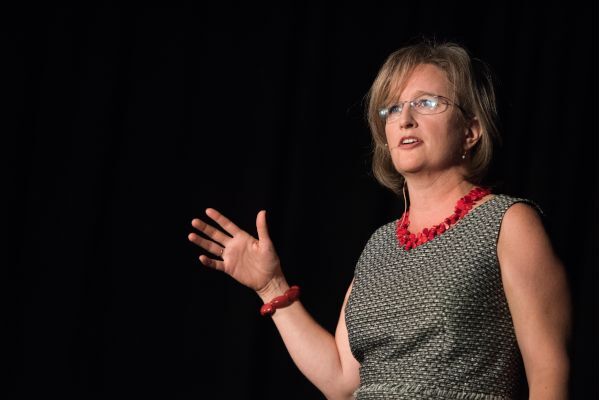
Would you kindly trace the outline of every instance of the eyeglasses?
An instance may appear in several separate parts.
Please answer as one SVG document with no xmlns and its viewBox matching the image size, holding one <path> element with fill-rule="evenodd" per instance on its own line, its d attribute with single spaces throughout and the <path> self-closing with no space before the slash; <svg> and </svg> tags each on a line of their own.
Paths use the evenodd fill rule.
<svg viewBox="0 0 600 400">
<path fill-rule="evenodd" d="M 400 101 L 390 107 L 379 109 L 379 116 L 387 122 L 393 122 L 398 120 L 404 108 L 404 104 L 408 103 L 412 110 L 420 114 L 425 115 L 439 114 L 447 110 L 449 105 L 453 105 L 459 108 L 463 113 L 467 114 L 463 108 L 446 97 L 437 95 L 421 95 L 415 99 L 408 101 Z"/>
</svg>

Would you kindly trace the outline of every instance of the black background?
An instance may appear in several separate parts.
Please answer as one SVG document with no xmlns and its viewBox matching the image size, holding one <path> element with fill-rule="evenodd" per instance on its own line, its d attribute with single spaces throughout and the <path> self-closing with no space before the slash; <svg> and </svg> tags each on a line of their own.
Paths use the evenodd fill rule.
<svg viewBox="0 0 600 400">
<path fill-rule="evenodd" d="M 254 234 L 256 212 L 267 208 L 270 230 L 289 282 L 303 287 L 302 302 L 316 320 L 333 333 L 356 260 L 373 230 L 399 216 L 403 203 L 370 176 L 369 133 L 363 117 L 363 98 L 383 60 L 392 51 L 420 35 L 459 42 L 489 64 L 496 73 L 504 143 L 491 170 L 499 192 L 533 199 L 546 211 L 550 237 L 568 272 L 574 303 L 571 394 L 574 399 L 597 397 L 598 169 L 598 74 L 597 7 L 545 2 L 542 7 L 522 2 L 461 3 L 443 2 L 368 3 L 351 6 L 225 4 L 221 6 L 185 3 L 167 8 L 30 8 L 6 13 L 6 71 L 5 158 L 8 162 L 8 327 L 8 358 L 12 398 L 27 398 L 38 390 L 83 398 L 113 398 L 123 394 L 169 393 L 169 398 L 316 399 L 323 397 L 295 368 L 272 322 L 259 316 L 260 299 L 249 289 L 198 263 L 199 249 L 187 241 L 192 217 L 203 217 L 205 207 L 214 207 Z"/>
</svg>

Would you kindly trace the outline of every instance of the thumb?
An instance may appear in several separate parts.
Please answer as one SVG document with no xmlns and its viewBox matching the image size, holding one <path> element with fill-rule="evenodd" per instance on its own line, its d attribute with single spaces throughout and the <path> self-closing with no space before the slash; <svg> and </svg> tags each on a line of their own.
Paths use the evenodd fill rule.
<svg viewBox="0 0 600 400">
<path fill-rule="evenodd" d="M 258 214 L 257 216 L 256 223 L 259 241 L 270 241 L 270 237 L 268 231 L 266 217 L 266 210 L 261 210 Z"/>
</svg>

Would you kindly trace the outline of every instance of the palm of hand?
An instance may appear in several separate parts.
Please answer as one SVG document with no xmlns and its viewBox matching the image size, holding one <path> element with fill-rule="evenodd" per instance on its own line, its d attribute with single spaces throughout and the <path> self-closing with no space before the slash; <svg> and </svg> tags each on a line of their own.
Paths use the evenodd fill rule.
<svg viewBox="0 0 600 400">
<path fill-rule="evenodd" d="M 243 230 L 239 228 L 224 216 L 213 209 L 208 209 L 207 214 L 217 222 L 225 231 L 228 235 L 198 219 L 192 220 L 192 225 L 212 240 L 207 240 L 193 233 L 188 236 L 189 240 L 214 255 L 222 257 L 222 261 L 201 255 L 200 260 L 203 264 L 226 273 L 239 282 L 257 291 L 264 287 L 280 270 L 279 258 L 268 235 L 265 213 L 261 211 L 257 217 L 258 240 Z"/>
</svg>

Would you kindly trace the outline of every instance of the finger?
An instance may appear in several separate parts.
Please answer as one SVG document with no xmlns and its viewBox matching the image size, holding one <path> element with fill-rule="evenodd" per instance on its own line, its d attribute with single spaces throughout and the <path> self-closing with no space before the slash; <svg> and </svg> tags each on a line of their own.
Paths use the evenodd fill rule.
<svg viewBox="0 0 600 400">
<path fill-rule="evenodd" d="M 215 255 L 220 257 L 223 251 L 224 247 L 212 241 L 203 238 L 194 233 L 190 233 L 188 236 L 188 239 L 195 244 L 199 246 L 205 250 Z"/>
<path fill-rule="evenodd" d="M 200 255 L 202 256 L 199 256 L 199 259 L 202 264 L 206 266 L 220 271 L 224 271 L 224 265 L 223 261 L 219 261 L 208 257 L 204 255 Z"/>
<path fill-rule="evenodd" d="M 192 220 L 192 226 L 194 227 L 206 235 L 211 239 L 216 242 L 222 245 L 226 245 L 227 241 L 232 238 L 218 229 L 197 218 Z"/>
<path fill-rule="evenodd" d="M 266 218 L 266 210 L 261 210 L 258 214 L 257 216 L 256 223 L 259 241 L 270 241 L 270 237 L 268 231 L 267 223 Z"/>
<path fill-rule="evenodd" d="M 206 209 L 206 214 L 218 223 L 225 231 L 234 236 L 242 230 L 226 217 L 216 210 L 211 208 Z"/>
</svg>

